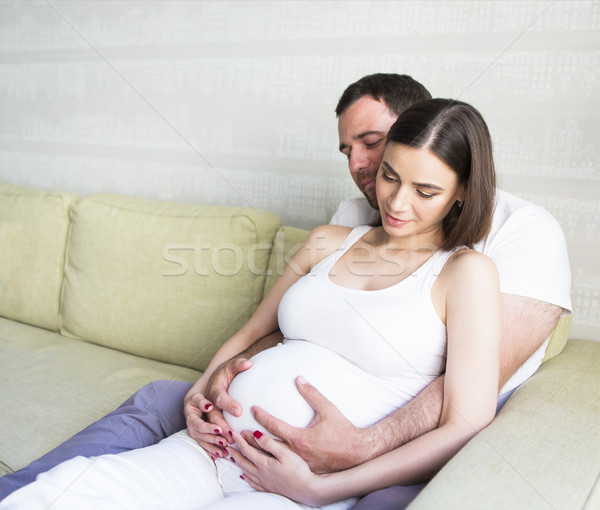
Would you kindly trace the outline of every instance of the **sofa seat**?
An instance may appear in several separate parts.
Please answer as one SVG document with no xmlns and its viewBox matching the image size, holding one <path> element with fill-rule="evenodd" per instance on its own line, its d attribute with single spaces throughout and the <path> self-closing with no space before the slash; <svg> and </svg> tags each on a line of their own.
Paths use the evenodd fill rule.
<svg viewBox="0 0 600 510">
<path fill-rule="evenodd" d="M 202 372 L 130 354 L 102 346 L 69 338 L 53 332 L 0 317 L 0 385 L 2 397 L 0 403 L 0 476 L 19 469 L 47 452 L 90 424 L 113 410 L 117 403 L 124 401 L 142 386 L 154 380 L 167 379 L 195 381 Z"/>
</svg>

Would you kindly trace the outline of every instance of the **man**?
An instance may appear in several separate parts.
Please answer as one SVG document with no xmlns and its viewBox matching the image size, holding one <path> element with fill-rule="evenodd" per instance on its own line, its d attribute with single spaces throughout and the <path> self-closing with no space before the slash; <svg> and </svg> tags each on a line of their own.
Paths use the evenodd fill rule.
<svg viewBox="0 0 600 510">
<path fill-rule="evenodd" d="M 570 310 L 570 278 L 565 242 L 559 226 L 548 213 L 539 208 L 499 191 L 492 232 L 478 249 L 491 256 L 498 266 L 502 284 L 503 340 L 500 356 L 501 405 L 517 386 L 537 369 L 544 354 L 547 338 L 563 309 Z M 118 452 L 151 444 L 187 425 L 191 436 L 215 456 L 222 456 L 228 435 L 228 427 L 221 414 L 222 408 L 239 415 L 236 404 L 227 396 L 227 389 L 234 376 L 252 365 L 246 358 L 281 341 L 281 334 L 274 333 L 223 365 L 214 375 L 207 395 L 198 394 L 189 384 L 178 382 L 159 382 L 146 386 L 117 410 L 72 438 L 63 445 L 17 473 L 0 478 L 0 497 L 33 480 L 37 474 L 68 458 Z M 442 406 L 444 379 L 442 375 L 427 387 L 411 402 L 380 422 L 366 429 L 357 429 L 311 385 L 299 386 L 299 390 L 316 411 L 315 418 L 307 429 L 296 429 L 263 412 L 256 413 L 257 419 L 305 459 L 315 472 L 327 472 L 347 468 L 387 452 L 436 427 Z M 346 155 L 351 175 L 364 197 L 343 201 L 331 222 L 349 226 L 367 223 L 376 218 L 375 176 L 383 156 L 387 132 L 399 114 L 413 103 L 431 97 L 425 88 L 407 76 L 379 74 L 364 77 L 346 89 L 336 108 L 341 152 Z M 365 497 L 355 508 L 401 508 L 408 504 L 422 487 L 392 488 Z M 185 394 L 185 422 L 181 413 L 181 401 Z"/>
</svg>

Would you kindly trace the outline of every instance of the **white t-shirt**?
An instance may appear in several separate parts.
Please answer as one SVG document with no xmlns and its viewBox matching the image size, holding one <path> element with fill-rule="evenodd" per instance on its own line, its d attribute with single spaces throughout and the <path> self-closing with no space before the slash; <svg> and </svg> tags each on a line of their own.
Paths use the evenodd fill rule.
<svg viewBox="0 0 600 510">
<path fill-rule="evenodd" d="M 566 315 L 572 311 L 570 295 L 571 277 L 566 242 L 561 227 L 551 214 L 543 208 L 521 199 L 497 188 L 495 209 L 490 233 L 483 241 L 474 246 L 476 250 L 488 255 L 497 265 L 502 293 L 519 295 L 554 304 L 563 308 Z M 343 201 L 329 223 L 352 227 L 373 222 L 378 216 L 378 212 L 373 209 L 363 196 Z M 514 389 L 531 376 L 540 366 L 548 344 L 548 338 L 542 345 L 513 375 L 502 388 L 500 395 Z"/>
</svg>

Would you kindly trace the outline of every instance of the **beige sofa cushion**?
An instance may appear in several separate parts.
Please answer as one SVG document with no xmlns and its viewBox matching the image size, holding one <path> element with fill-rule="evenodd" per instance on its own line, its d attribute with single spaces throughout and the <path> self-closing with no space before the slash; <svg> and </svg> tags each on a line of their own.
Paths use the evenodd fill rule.
<svg viewBox="0 0 600 510">
<path fill-rule="evenodd" d="M 60 328 L 63 334 L 142 356 L 203 370 L 220 345 L 244 324 L 258 304 L 262 296 L 271 246 L 280 221 L 276 215 L 247 208 L 181 204 L 146 200 L 114 195 L 94 195 L 79 201 L 72 210 L 72 226 L 66 265 Z"/>
<path fill-rule="evenodd" d="M 75 197 L 65 193 L 46 192 L 0 183 L 0 315 L 4 317 L 56 331 L 58 327 L 59 300 L 62 282 L 65 248 L 69 225 L 69 209 Z"/>
</svg>

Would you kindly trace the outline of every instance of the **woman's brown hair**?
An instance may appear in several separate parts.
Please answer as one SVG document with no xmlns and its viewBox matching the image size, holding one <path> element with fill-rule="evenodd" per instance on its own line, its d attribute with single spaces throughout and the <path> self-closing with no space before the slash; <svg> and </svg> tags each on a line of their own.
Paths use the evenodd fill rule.
<svg viewBox="0 0 600 510">
<path fill-rule="evenodd" d="M 397 142 L 419 149 L 428 149 L 457 173 L 459 183 L 466 187 L 463 204 L 455 203 L 443 222 L 444 239 L 441 248 L 447 250 L 462 246 L 471 247 L 486 236 L 490 229 L 494 206 L 496 181 L 490 134 L 484 119 L 476 109 L 468 104 L 450 99 L 431 99 L 414 104 L 401 114 L 388 133 L 387 142 Z"/>
</svg>

